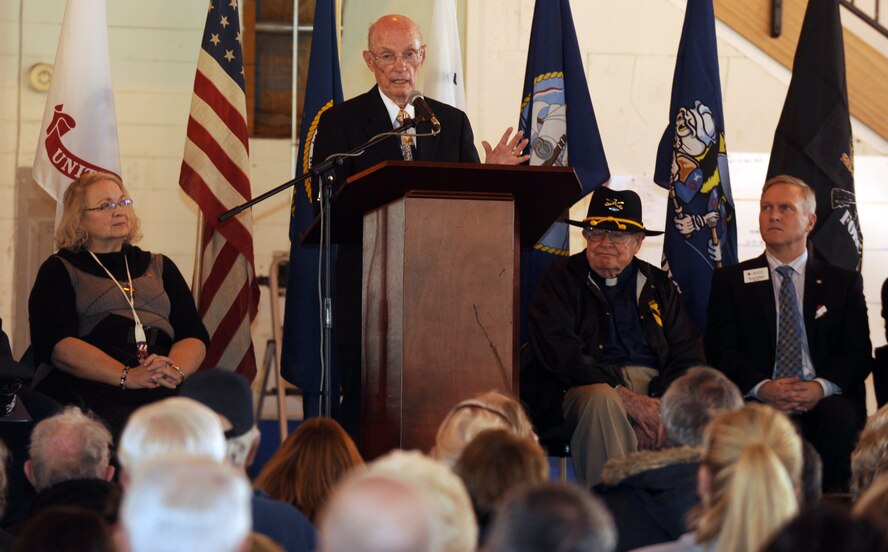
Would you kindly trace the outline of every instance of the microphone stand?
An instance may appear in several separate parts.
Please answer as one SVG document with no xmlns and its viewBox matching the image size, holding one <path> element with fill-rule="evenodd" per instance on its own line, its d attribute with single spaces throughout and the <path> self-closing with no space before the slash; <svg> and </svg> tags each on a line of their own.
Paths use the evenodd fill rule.
<svg viewBox="0 0 888 552">
<path fill-rule="evenodd" d="M 322 340 L 323 344 L 321 363 L 322 371 L 322 386 L 320 390 L 321 402 L 319 414 L 328 417 L 332 417 L 332 380 L 331 376 L 332 358 L 332 330 L 333 326 L 331 264 L 332 212 L 331 208 L 335 196 L 333 187 L 337 180 L 335 166 L 342 166 L 344 159 L 361 156 L 366 150 L 391 136 L 398 136 L 422 122 L 424 118 L 405 119 L 399 127 L 376 135 L 366 142 L 346 152 L 332 154 L 321 163 L 311 167 L 310 171 L 296 177 L 258 196 L 219 215 L 216 220 L 220 223 L 269 198 L 310 178 L 317 178 L 319 185 L 320 209 L 322 224 L 320 241 L 324 278 L 321 304 L 323 324 Z M 437 135 L 440 129 L 427 134 L 417 134 L 416 136 Z"/>
</svg>

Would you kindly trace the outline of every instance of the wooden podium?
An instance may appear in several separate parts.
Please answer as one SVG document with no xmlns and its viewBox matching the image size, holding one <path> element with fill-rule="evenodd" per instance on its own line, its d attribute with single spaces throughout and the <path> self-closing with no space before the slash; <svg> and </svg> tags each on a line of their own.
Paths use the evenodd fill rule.
<svg viewBox="0 0 888 552">
<path fill-rule="evenodd" d="M 362 326 L 363 333 L 361 450 L 369 460 L 394 448 L 429 450 L 434 443 L 437 427 L 453 404 L 484 391 L 497 390 L 518 394 L 519 245 L 532 246 L 577 198 L 581 190 L 573 169 L 470 164 L 388 161 L 351 177 L 336 195 L 332 211 L 333 243 L 356 243 L 363 235 Z M 305 240 L 311 240 L 316 229 L 310 229 Z"/>
</svg>

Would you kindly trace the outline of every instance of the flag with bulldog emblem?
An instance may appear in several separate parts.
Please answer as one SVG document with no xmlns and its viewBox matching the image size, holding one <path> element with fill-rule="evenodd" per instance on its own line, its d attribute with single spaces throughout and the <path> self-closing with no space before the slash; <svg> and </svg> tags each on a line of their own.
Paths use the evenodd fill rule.
<svg viewBox="0 0 888 552">
<path fill-rule="evenodd" d="M 856 207 L 854 180 L 853 148 L 845 73 L 843 37 L 837 0 L 811 0 L 808 4 L 794 59 L 792 77 L 774 139 L 767 178 L 783 174 L 800 178 L 815 190 L 817 203 L 817 221 L 810 237 L 815 257 L 828 263 L 852 270 L 860 270 L 863 240 Z"/>
<path fill-rule="evenodd" d="M 734 206 L 731 193 L 724 134 L 724 128 L 714 16 L 712 0 L 688 0 L 676 63 L 668 124 L 658 147 L 654 179 L 656 183 L 669 190 L 663 254 L 663 267 L 680 288 L 684 305 L 701 330 L 705 327 L 712 273 L 718 267 L 737 263 L 737 235 Z"/>
<path fill-rule="evenodd" d="M 527 138 L 531 165 L 550 166 L 570 166 L 574 168 L 582 186 L 582 192 L 577 200 L 608 180 L 610 175 L 589 92 L 570 7 L 569 0 L 537 0 L 534 11 L 523 93 L 519 127 Z M 556 222 L 532 249 L 522 250 L 521 267 L 521 342 L 526 338 L 526 313 L 542 273 L 556 257 L 569 255 L 569 233 L 567 223 Z"/>
</svg>

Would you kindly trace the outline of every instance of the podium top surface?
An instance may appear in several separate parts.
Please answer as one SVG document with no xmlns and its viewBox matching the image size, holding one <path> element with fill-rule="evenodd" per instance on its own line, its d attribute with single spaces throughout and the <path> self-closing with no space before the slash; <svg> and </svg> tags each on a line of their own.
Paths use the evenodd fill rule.
<svg viewBox="0 0 888 552">
<path fill-rule="evenodd" d="M 519 223 L 521 246 L 532 247 L 548 229 L 580 196 L 581 186 L 572 167 L 512 166 L 465 163 L 398 161 L 385 161 L 352 176 L 334 194 L 332 213 L 332 243 L 361 243 L 363 214 L 413 192 L 440 192 L 447 195 L 484 198 L 505 197 L 509 194 L 514 199 Z M 303 234 L 303 243 L 318 243 L 320 231 L 320 218 L 316 217 L 312 224 Z"/>
</svg>

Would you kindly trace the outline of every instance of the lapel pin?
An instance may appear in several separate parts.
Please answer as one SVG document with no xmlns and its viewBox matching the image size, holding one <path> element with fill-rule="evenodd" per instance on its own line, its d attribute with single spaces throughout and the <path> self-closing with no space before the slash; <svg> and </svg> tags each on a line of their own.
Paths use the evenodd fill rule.
<svg viewBox="0 0 888 552">
<path fill-rule="evenodd" d="M 824 316 L 827 312 L 827 308 L 823 305 L 819 305 L 816 310 L 815 313 L 815 319 L 818 319 Z"/>
</svg>

